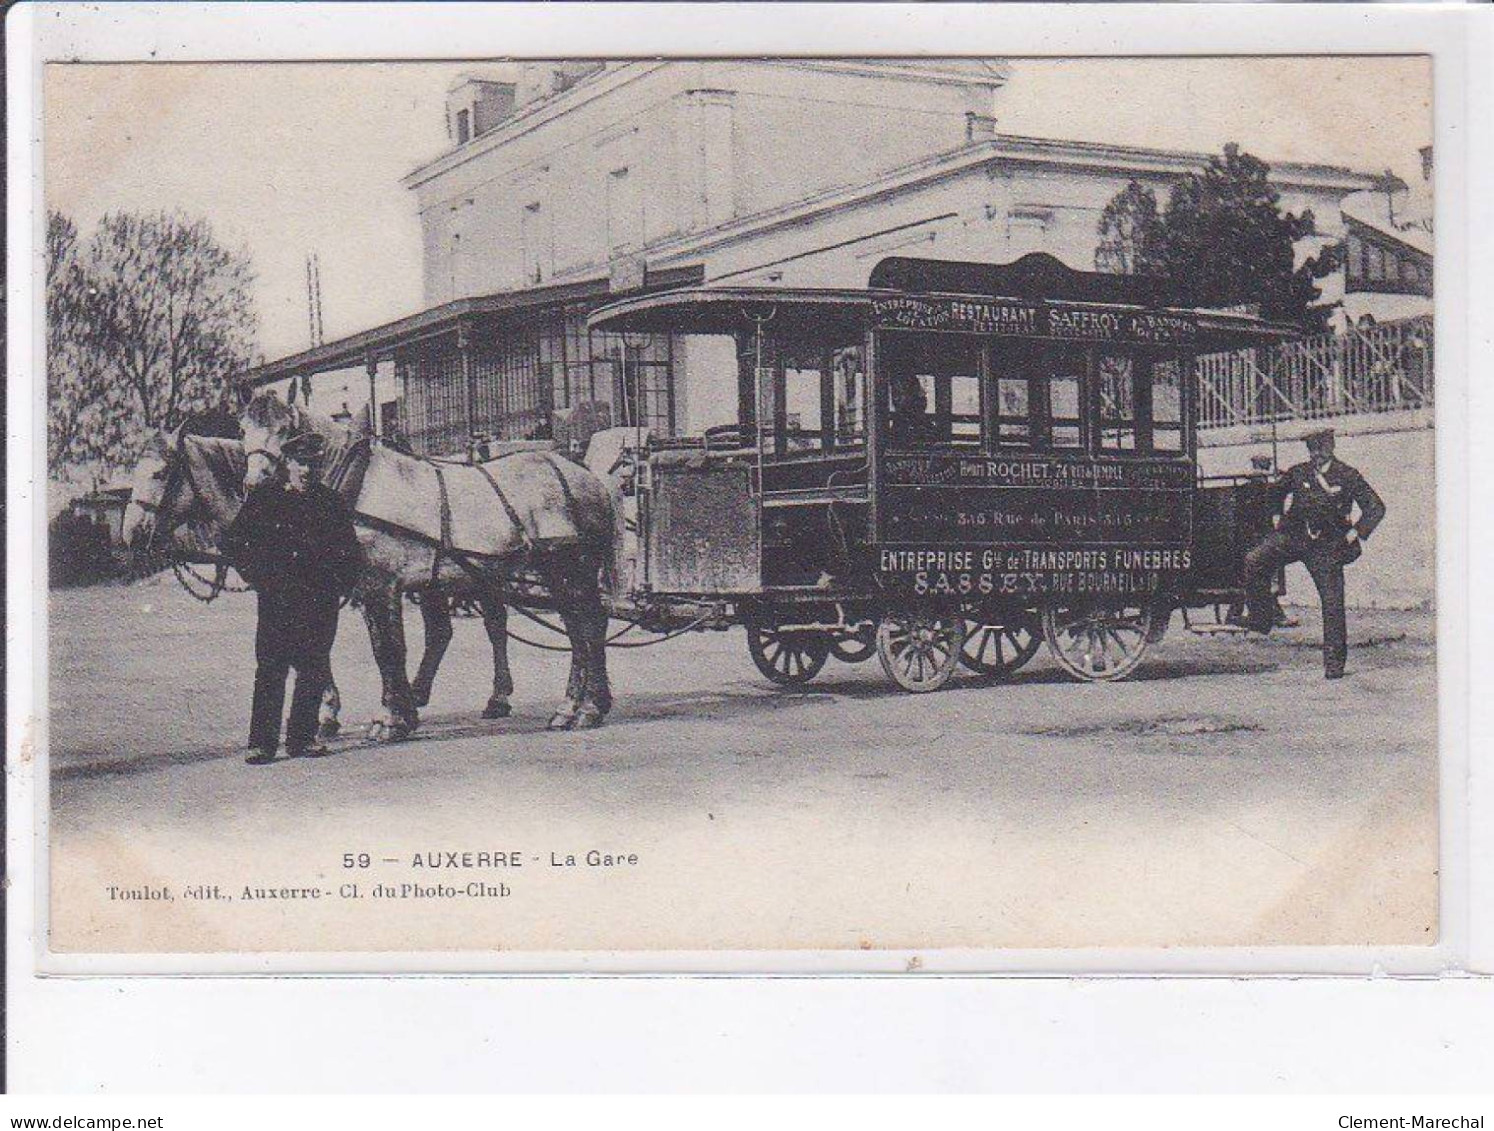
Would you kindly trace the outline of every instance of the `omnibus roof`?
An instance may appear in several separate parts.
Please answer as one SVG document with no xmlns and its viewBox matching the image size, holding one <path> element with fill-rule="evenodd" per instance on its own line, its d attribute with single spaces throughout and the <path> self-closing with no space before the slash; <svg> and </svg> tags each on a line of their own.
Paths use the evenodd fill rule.
<svg viewBox="0 0 1494 1131">
<path fill-rule="evenodd" d="M 1144 345 L 1185 345 L 1210 349 L 1238 348 L 1299 335 L 1296 328 L 1241 313 L 1183 308 L 1168 303 L 1167 287 L 1158 280 L 1074 271 L 1049 255 L 1033 254 L 1006 265 L 886 258 L 872 272 L 868 289 L 836 289 L 699 286 L 638 296 L 605 305 L 593 312 L 588 321 L 590 329 L 617 332 L 732 334 L 752 330 L 759 319 L 770 335 L 787 331 L 837 338 L 857 338 L 869 327 L 981 333 L 1001 336 Z"/>
</svg>

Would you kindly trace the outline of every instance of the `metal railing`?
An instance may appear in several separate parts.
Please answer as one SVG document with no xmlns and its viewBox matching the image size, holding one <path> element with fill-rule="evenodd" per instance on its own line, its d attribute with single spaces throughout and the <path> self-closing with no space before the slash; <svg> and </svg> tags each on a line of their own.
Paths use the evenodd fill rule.
<svg viewBox="0 0 1494 1131">
<path fill-rule="evenodd" d="M 1427 408 L 1433 404 L 1433 321 L 1428 315 L 1279 344 L 1275 346 L 1205 355 L 1196 358 L 1200 429 L 1286 420 Z"/>
</svg>

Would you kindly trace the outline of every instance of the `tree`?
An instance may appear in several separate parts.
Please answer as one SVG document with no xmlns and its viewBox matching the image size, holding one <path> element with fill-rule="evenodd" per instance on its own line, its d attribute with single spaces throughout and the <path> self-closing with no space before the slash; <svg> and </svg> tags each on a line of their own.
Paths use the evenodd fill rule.
<svg viewBox="0 0 1494 1131">
<path fill-rule="evenodd" d="M 1103 212 L 1099 224 L 1100 243 L 1095 253 L 1095 265 L 1098 270 L 1114 274 L 1133 275 L 1161 275 L 1165 269 L 1162 259 L 1164 234 L 1155 194 L 1151 189 L 1133 180 L 1126 188 L 1109 202 Z"/>
<path fill-rule="evenodd" d="M 1256 305 L 1264 318 L 1314 325 L 1320 316 L 1310 308 L 1321 292 L 1314 282 L 1336 267 L 1336 256 L 1330 249 L 1296 267 L 1296 243 L 1316 232 L 1311 210 L 1298 215 L 1282 210 L 1279 194 L 1269 181 L 1269 166 L 1231 143 L 1200 172 L 1188 175 L 1173 186 L 1152 242 L 1146 218 L 1147 190 L 1132 184 L 1109 203 L 1100 222 L 1096 265 L 1114 271 L 1112 263 L 1125 262 L 1122 252 L 1130 247 L 1134 273 L 1153 274 L 1169 280 L 1180 302 L 1200 308 Z"/>
<path fill-rule="evenodd" d="M 254 278 L 246 255 L 227 250 L 216 242 L 206 221 L 177 214 L 106 214 L 86 248 L 79 254 L 75 227 L 62 216 L 49 223 L 48 258 L 49 343 L 58 362 L 56 375 L 49 357 L 49 442 L 49 453 L 58 463 L 96 460 L 110 468 L 133 460 L 145 438 L 155 430 L 175 428 L 188 414 L 221 404 L 230 393 L 234 376 L 249 365 L 257 323 L 249 293 Z"/>
</svg>

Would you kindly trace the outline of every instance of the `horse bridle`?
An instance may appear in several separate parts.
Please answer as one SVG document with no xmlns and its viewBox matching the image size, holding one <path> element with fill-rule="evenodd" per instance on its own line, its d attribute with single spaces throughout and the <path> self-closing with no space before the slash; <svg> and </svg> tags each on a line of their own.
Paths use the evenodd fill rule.
<svg viewBox="0 0 1494 1131">
<path fill-rule="evenodd" d="M 167 534 L 190 521 L 193 511 L 205 506 L 205 495 L 194 478 L 185 446 L 188 433 L 183 429 L 178 435 L 175 444 L 166 459 L 166 474 L 159 502 L 135 501 L 142 510 L 155 516 L 145 547 L 146 561 L 154 560 L 158 549 L 158 539 L 163 536 L 161 514 L 165 513 L 178 485 L 178 477 L 184 480 L 191 493 L 192 502 L 183 512 L 181 518 Z M 218 555 L 208 561 L 215 567 L 215 577 L 211 580 L 202 578 L 175 552 L 161 555 L 169 559 L 169 563 L 178 580 L 191 595 L 202 601 L 211 601 L 226 587 L 227 562 Z M 210 588 L 206 598 L 195 592 L 182 576 L 183 569 L 196 580 Z"/>
<path fill-rule="evenodd" d="M 281 470 L 287 460 L 282 451 L 275 451 L 262 447 L 246 448 L 244 453 L 246 462 L 256 455 L 264 456 L 275 471 Z M 302 416 L 298 407 L 294 404 L 285 406 L 290 413 L 290 433 L 292 439 L 305 433 Z M 281 445 L 282 449 L 288 441 L 283 441 Z M 268 433 L 273 433 L 273 429 L 266 429 Z"/>
</svg>

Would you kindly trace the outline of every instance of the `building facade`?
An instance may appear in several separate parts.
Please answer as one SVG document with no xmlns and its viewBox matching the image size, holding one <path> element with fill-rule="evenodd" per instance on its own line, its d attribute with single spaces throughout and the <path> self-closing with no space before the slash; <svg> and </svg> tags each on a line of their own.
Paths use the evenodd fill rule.
<svg viewBox="0 0 1494 1131">
<path fill-rule="evenodd" d="M 1160 191 L 1206 163 L 1204 154 L 1009 136 L 998 132 L 999 102 L 1009 69 L 1001 62 L 862 60 L 644 61 L 528 64 L 516 74 L 468 77 L 451 87 L 445 109 L 449 151 L 405 177 L 422 223 L 426 314 L 403 330 L 400 325 L 266 366 L 257 376 L 268 381 L 349 361 L 366 345 L 368 372 L 392 381 L 397 396 L 374 392 L 385 432 L 397 428 L 418 452 L 460 452 L 474 436 L 551 437 L 578 408 L 664 433 L 695 432 L 736 418 L 737 358 L 729 343 L 667 334 L 627 342 L 585 331 L 585 314 L 620 293 L 687 280 L 751 286 L 864 287 L 875 262 L 889 254 L 1002 263 L 1041 249 L 1080 269 L 1093 270 L 1098 220 L 1107 202 L 1133 179 Z M 1372 187 L 1373 179 L 1340 167 L 1279 163 L 1272 172 L 1286 209 L 1314 211 L 1321 243 L 1345 238 L 1340 201 Z"/>
</svg>

